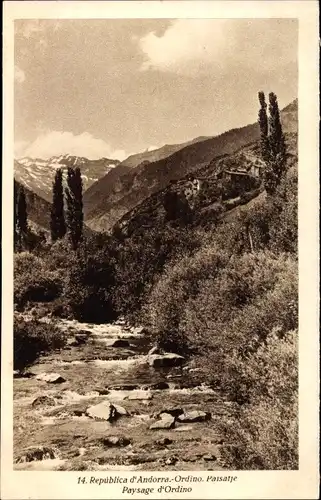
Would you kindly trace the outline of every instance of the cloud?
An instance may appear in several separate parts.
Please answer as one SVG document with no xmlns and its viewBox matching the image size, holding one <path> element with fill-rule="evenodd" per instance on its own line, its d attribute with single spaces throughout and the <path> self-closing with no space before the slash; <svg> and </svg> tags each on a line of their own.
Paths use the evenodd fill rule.
<svg viewBox="0 0 321 500">
<path fill-rule="evenodd" d="M 72 132 L 49 131 L 40 135 L 31 143 L 25 143 L 25 141 L 18 141 L 15 145 L 15 150 L 19 150 L 19 156 L 38 157 L 38 158 L 47 159 L 53 156 L 67 154 L 78 156 L 82 156 L 92 160 L 107 157 L 113 159 L 123 160 L 129 156 L 124 150 L 115 150 L 108 144 L 104 140 L 93 137 L 90 133 L 86 132 L 75 136 Z"/>
<path fill-rule="evenodd" d="M 141 68 L 144 71 L 152 69 L 164 71 L 170 71 L 183 74 L 201 74 L 215 69 L 219 72 L 223 72 L 233 67 L 253 67 L 261 65 L 268 69 L 277 67 L 281 63 L 296 60 L 297 54 L 296 40 L 297 32 L 297 25 L 295 21 L 290 19 L 261 19 L 255 20 L 245 19 L 241 20 L 231 19 L 182 19 L 173 21 L 162 36 L 157 36 L 154 32 L 150 32 L 139 40 L 139 45 L 146 58 Z"/>
<path fill-rule="evenodd" d="M 15 141 L 14 148 L 14 154 L 15 158 L 18 158 L 24 156 L 24 152 L 26 148 L 28 145 L 28 141 L 21 140 L 19 141 Z"/>
<path fill-rule="evenodd" d="M 25 72 L 20 68 L 16 65 L 15 64 L 14 71 L 14 77 L 15 81 L 19 83 L 23 83 L 24 82 L 26 78 L 25 76 Z"/>
</svg>

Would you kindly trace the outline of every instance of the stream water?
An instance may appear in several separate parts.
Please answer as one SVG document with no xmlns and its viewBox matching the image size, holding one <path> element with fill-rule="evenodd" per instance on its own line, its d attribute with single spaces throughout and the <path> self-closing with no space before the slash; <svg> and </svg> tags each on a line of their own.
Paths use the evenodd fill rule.
<svg viewBox="0 0 321 500">
<path fill-rule="evenodd" d="M 127 328 L 124 324 L 102 325 L 85 324 L 74 321 L 60 321 L 57 326 L 68 332 L 68 344 L 64 349 L 41 357 L 29 370 L 29 376 L 14 376 L 14 469 L 26 470 L 220 470 L 224 468 L 220 455 L 220 448 L 225 445 L 217 431 L 217 422 L 224 415 L 228 416 L 234 411 L 233 406 L 216 391 L 202 383 L 199 372 L 185 360 L 177 359 L 179 366 L 160 366 L 159 356 L 147 354 L 151 348 L 140 328 Z M 166 364 L 174 364 L 171 358 Z"/>
</svg>

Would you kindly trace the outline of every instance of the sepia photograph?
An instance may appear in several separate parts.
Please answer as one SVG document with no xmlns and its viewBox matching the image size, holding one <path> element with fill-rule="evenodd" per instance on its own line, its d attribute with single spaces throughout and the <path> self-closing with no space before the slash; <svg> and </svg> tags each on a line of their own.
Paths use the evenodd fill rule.
<svg viewBox="0 0 321 500">
<path fill-rule="evenodd" d="M 177 17 L 123 18 L 33 17 L 14 19 L 13 132 L 14 149 L 12 174 L 13 328 L 13 442 L 12 471 L 78 472 L 77 484 L 94 482 L 95 473 L 135 473 L 136 483 L 132 486 L 118 476 L 120 493 L 140 498 L 153 494 L 149 487 L 165 494 L 192 494 L 192 484 L 201 480 L 192 471 L 205 472 L 205 481 L 236 481 L 237 471 L 299 471 L 299 229 L 298 208 L 300 107 L 304 106 L 299 93 L 299 21 L 293 9 L 293 17 L 241 17 L 191 18 Z M 173 480 L 164 480 L 164 473 L 174 472 Z M 150 471 L 147 481 L 140 473 Z"/>
</svg>

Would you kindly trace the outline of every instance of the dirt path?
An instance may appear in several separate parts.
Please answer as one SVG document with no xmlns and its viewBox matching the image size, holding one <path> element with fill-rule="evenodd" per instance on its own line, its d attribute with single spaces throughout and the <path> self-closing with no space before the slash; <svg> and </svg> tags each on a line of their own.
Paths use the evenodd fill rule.
<svg viewBox="0 0 321 500">
<path fill-rule="evenodd" d="M 223 444 L 216 430 L 216 424 L 223 414 L 231 414 L 233 406 L 222 399 L 216 391 L 201 384 L 197 370 L 185 363 L 174 367 L 152 367 L 155 357 L 158 365 L 160 357 L 148 355 L 149 347 L 139 329 L 126 329 L 124 325 L 93 325 L 81 324 L 74 321 L 63 321 L 58 324 L 69 333 L 69 345 L 63 350 L 41 358 L 30 369 L 30 377 L 14 377 L 14 469 L 28 470 L 223 470 L 223 465 L 220 459 L 220 448 Z M 44 375 L 53 373 L 57 383 L 40 380 Z"/>
</svg>

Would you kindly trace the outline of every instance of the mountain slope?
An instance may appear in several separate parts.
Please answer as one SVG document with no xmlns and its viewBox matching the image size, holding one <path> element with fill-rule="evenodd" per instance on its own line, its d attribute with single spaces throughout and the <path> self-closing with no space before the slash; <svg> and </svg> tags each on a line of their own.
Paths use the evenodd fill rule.
<svg viewBox="0 0 321 500">
<path fill-rule="evenodd" d="M 41 229 L 48 230 L 50 229 L 50 210 L 51 206 L 49 202 L 35 193 L 29 189 L 27 187 L 23 186 L 26 198 L 27 212 L 28 216 L 28 220 L 41 228 Z M 18 190 L 22 184 L 15 180 Z"/>
<path fill-rule="evenodd" d="M 141 165 L 118 178 L 115 185 L 108 184 L 108 189 L 104 194 L 104 188 L 99 186 L 104 182 L 104 177 L 95 184 L 95 189 L 100 192 L 100 197 L 96 201 L 94 197 L 88 199 L 85 192 L 84 201 L 85 216 L 88 226 L 98 231 L 107 231 L 127 212 L 131 210 L 151 195 L 163 189 L 171 182 L 179 179 L 207 165 L 216 158 L 226 155 L 230 155 L 237 151 L 241 148 L 258 140 L 259 136 L 259 128 L 257 123 L 237 129 L 234 129 L 224 133 L 219 136 L 191 144 L 168 157 L 153 163 Z M 293 132 L 297 127 L 297 101 L 294 101 L 281 112 L 283 127 L 285 132 Z"/>
<path fill-rule="evenodd" d="M 193 178 L 201 180 L 200 190 L 193 196 L 189 197 L 189 203 L 193 209 L 192 218 L 189 223 L 196 227 L 205 227 L 210 228 L 217 223 L 217 218 L 223 217 L 244 204 L 248 204 L 262 193 L 262 185 L 257 179 L 235 187 L 225 184 L 222 192 L 222 186 L 216 176 L 224 170 L 234 171 L 240 169 L 249 171 L 251 167 L 261 163 L 259 141 L 239 149 L 233 154 L 214 159 L 206 166 L 199 169 L 193 173 Z M 189 189 L 190 183 L 189 174 L 148 197 L 127 213 L 116 224 L 126 238 L 141 234 L 150 229 L 156 230 L 157 234 L 161 234 L 167 224 L 164 202 L 167 193 L 175 193 L 179 195 Z M 287 148 L 289 157 L 288 162 L 289 168 L 297 166 L 297 134 L 289 132 L 286 136 Z M 178 219 L 174 224 L 180 224 Z"/>
<path fill-rule="evenodd" d="M 69 166 L 74 167 L 79 167 L 81 171 L 84 191 L 113 168 L 120 163 L 118 160 L 113 160 L 106 158 L 102 158 L 98 160 L 90 160 L 86 158 L 68 155 L 63 155 L 50 158 L 49 160 L 44 160 L 37 158 L 33 158 L 25 157 L 15 161 L 14 166 L 14 174 L 16 179 L 27 188 L 31 190 L 51 203 L 52 191 L 52 184 L 55 172 L 59 167 L 65 172 Z"/>
<path fill-rule="evenodd" d="M 121 165 L 126 166 L 131 168 L 135 168 L 143 163 L 151 163 L 160 160 L 169 156 L 173 154 L 177 151 L 189 145 L 194 143 L 203 141 L 210 138 L 210 137 L 201 136 L 187 142 L 179 144 L 165 145 L 160 148 L 132 155 L 122 162 L 121 161 Z"/>
</svg>

